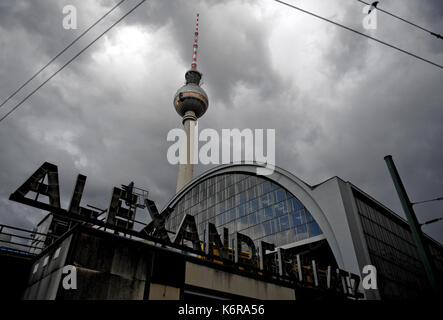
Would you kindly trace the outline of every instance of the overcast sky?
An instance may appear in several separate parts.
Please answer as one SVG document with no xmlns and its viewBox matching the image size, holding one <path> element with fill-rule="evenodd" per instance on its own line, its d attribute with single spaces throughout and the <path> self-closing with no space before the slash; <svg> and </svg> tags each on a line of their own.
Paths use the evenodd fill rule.
<svg viewBox="0 0 443 320">
<path fill-rule="evenodd" d="M 335 175 L 351 182 L 404 217 L 400 204 L 383 157 L 392 154 L 412 202 L 443 196 L 443 70 L 367 39 L 270 0 L 240 1 L 149 0 L 97 42 L 0 124 L 0 223 L 31 228 L 44 216 L 43 212 L 8 200 L 9 196 L 46 160 L 59 166 L 62 206 L 67 207 L 78 172 L 88 176 L 82 205 L 89 204 L 104 208 L 108 206 L 113 186 L 134 181 L 137 186 L 147 188 L 160 208 L 175 192 L 178 167 L 169 164 L 166 159 L 168 130 L 181 126 L 181 120 L 172 105 L 173 96 L 184 81 L 184 74 L 191 65 L 195 13 L 200 12 L 198 69 L 203 72 L 204 88 L 210 97 L 209 110 L 199 121 L 199 129 L 246 128 L 276 129 L 276 163 L 313 186 Z M 1 0 L 0 8 L 0 101 L 4 99 L 78 35 L 111 8 L 118 1 L 68 0 Z M 376 30 L 365 30 L 362 25 L 364 5 L 355 0 L 287 0 L 291 3 L 403 48 L 443 65 L 443 41 L 380 12 Z M 443 33 L 443 2 L 439 0 L 380 0 L 380 7 L 438 33 Z M 55 70 L 138 2 L 127 0 L 124 4 L 22 92 L 0 110 L 1 117 Z M 415 207 L 419 222 L 443 216 L 443 202 Z M 63 29 L 63 7 L 69 3 L 77 8 L 78 30 Z M 443 242 L 443 221 L 423 227 L 428 234 Z M 209 169 L 199 164 L 197 174 Z"/>
</svg>

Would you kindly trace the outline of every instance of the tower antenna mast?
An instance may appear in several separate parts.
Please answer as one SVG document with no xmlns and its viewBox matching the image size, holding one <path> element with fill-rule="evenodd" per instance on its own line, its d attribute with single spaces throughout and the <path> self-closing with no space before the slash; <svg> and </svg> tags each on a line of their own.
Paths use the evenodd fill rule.
<svg viewBox="0 0 443 320">
<path fill-rule="evenodd" d="M 197 66 L 197 51 L 198 47 L 199 23 L 199 13 L 197 13 L 196 24 L 195 32 L 194 37 L 193 56 L 191 67 L 191 69 L 196 70 Z"/>
</svg>

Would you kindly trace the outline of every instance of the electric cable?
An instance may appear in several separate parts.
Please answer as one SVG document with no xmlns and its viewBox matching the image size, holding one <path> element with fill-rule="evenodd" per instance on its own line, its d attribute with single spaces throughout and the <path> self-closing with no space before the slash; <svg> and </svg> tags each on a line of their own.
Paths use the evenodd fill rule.
<svg viewBox="0 0 443 320">
<path fill-rule="evenodd" d="M 0 108 L 2 107 L 11 99 L 22 89 L 42 72 L 52 63 L 72 46 L 87 33 L 100 22 L 111 13 L 124 2 L 127 0 L 122 0 L 118 3 L 106 13 L 98 20 L 89 27 L 76 38 L 67 46 L 54 57 L 40 69 L 29 79 L 25 82 L 16 90 L 9 96 L 0 104 Z"/>
<path fill-rule="evenodd" d="M 398 16 L 392 13 L 377 7 L 376 8 L 377 10 L 382 12 L 393 17 L 402 21 L 413 26 L 422 30 L 438 38 L 443 40 L 443 36 L 425 28 L 418 25 L 412 22 Z M 356 0 L 359 2 L 367 5 L 371 5 L 371 4 L 361 0 Z"/>
<path fill-rule="evenodd" d="M 402 49 L 398 47 L 376 38 L 372 37 L 361 32 L 351 28 L 339 23 L 326 18 L 311 12 L 298 7 L 288 3 L 278 0 L 274 0 L 274 1 L 284 5 L 315 17 L 345 29 L 382 44 L 391 48 L 418 59 L 435 66 L 443 70 L 443 66 L 438 64 L 434 62 L 419 56 L 406 50 Z"/>
<path fill-rule="evenodd" d="M 19 107 L 30 97 L 34 94 L 61 71 L 73 61 L 85 51 L 97 41 L 110 30 L 119 23 L 142 4 L 147 0 L 142 0 L 134 7 L 123 16 L 115 22 L 102 33 L 97 37 L 90 43 L 67 62 L 47 79 L 35 89 L 30 93 L 16 105 L 2 117 L 0 118 L 0 122 L 1 122 Z"/>
</svg>

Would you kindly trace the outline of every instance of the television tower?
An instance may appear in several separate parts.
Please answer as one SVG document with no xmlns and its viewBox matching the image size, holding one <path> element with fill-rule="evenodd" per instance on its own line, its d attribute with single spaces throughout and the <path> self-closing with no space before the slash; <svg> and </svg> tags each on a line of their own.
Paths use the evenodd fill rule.
<svg viewBox="0 0 443 320">
<path fill-rule="evenodd" d="M 176 111 L 182 117 L 182 121 L 187 138 L 186 141 L 186 163 L 180 163 L 177 184 L 177 193 L 188 183 L 193 179 L 193 164 L 195 163 L 194 159 L 195 127 L 198 118 L 199 118 L 205 113 L 208 107 L 208 97 L 204 90 L 200 87 L 200 81 L 202 77 L 202 73 L 197 70 L 197 57 L 199 26 L 199 15 L 197 12 L 197 17 L 195 34 L 193 48 L 193 57 L 191 65 L 191 69 L 186 72 L 185 77 L 186 81 L 185 85 L 180 88 L 175 95 L 173 103 Z"/>
</svg>

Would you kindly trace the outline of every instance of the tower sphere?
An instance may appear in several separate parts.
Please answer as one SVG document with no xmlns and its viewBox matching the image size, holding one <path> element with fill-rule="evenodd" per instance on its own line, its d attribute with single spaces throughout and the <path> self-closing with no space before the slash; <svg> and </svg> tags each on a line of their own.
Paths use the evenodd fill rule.
<svg viewBox="0 0 443 320">
<path fill-rule="evenodd" d="M 209 101 L 206 93 L 199 85 L 202 74 L 196 70 L 188 70 L 185 76 L 186 78 L 186 84 L 179 89 L 175 95 L 173 104 L 178 114 L 183 117 L 187 111 L 193 111 L 196 117 L 199 118 L 205 113 L 208 108 Z"/>
</svg>

